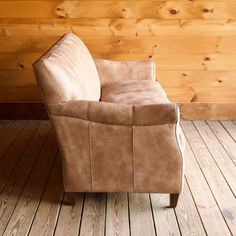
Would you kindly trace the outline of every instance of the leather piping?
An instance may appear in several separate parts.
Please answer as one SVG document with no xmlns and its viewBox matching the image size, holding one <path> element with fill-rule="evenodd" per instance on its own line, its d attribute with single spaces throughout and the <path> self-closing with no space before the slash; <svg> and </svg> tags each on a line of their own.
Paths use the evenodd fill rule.
<svg viewBox="0 0 236 236">
<path fill-rule="evenodd" d="M 180 155 L 179 155 L 181 158 L 181 178 L 180 183 L 181 181 L 181 187 L 180 191 L 181 193 L 183 189 L 183 185 L 184 171 L 183 173 L 184 167 L 184 157 L 183 152 L 181 148 L 181 145 L 177 131 L 178 127 L 176 126 L 179 124 L 179 120 L 180 114 L 179 109 L 177 110 L 178 114 L 177 112 L 178 116 L 178 120 L 175 125 L 175 137 L 179 152 Z"/>
</svg>

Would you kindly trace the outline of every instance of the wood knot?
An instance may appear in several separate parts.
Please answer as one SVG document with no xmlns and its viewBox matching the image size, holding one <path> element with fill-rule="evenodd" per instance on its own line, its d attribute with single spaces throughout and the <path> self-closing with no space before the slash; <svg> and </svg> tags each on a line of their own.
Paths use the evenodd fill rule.
<svg viewBox="0 0 236 236">
<path fill-rule="evenodd" d="M 182 73 L 182 74 L 185 78 L 187 75 L 188 74 Z"/>
<path fill-rule="evenodd" d="M 214 11 L 214 9 L 210 9 L 204 8 L 203 11 L 205 13 L 210 13 L 208 12 L 213 13 Z"/>
<path fill-rule="evenodd" d="M 192 96 L 192 97 L 190 101 L 191 102 L 196 102 L 198 99 L 198 97 L 196 93 Z"/>
<path fill-rule="evenodd" d="M 176 15 L 178 12 L 174 9 L 170 9 L 169 13 L 170 11 L 170 14 Z"/>
<path fill-rule="evenodd" d="M 211 59 L 209 57 L 204 57 L 206 58 L 203 60 L 208 61 Z"/>
<path fill-rule="evenodd" d="M 18 64 L 20 68 L 24 69 L 25 68 L 23 64 L 20 63 Z"/>
<path fill-rule="evenodd" d="M 220 83 L 224 82 L 222 80 L 218 80 L 219 84 Z"/>
<path fill-rule="evenodd" d="M 64 7 L 59 7 L 55 9 L 57 10 L 55 11 L 64 11 Z"/>
<path fill-rule="evenodd" d="M 204 13 L 208 13 L 209 11 L 210 10 L 206 8 L 204 9 L 203 10 Z"/>
</svg>

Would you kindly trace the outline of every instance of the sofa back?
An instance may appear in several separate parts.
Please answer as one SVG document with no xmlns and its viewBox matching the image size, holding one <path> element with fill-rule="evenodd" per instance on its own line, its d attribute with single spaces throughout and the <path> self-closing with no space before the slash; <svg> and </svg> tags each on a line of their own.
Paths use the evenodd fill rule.
<svg viewBox="0 0 236 236">
<path fill-rule="evenodd" d="M 46 104 L 50 104 L 75 100 L 84 100 L 99 101 L 101 93 L 101 88 L 99 76 L 93 59 L 85 45 L 79 38 L 79 37 L 72 33 L 68 33 L 63 37 L 50 49 L 37 61 L 33 65 L 37 81 L 42 91 L 42 95 Z"/>
</svg>

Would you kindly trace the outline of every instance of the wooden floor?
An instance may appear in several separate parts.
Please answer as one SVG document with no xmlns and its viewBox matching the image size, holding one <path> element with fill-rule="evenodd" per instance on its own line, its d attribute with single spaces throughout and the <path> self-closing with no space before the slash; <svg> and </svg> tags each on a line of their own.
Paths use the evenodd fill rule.
<svg viewBox="0 0 236 236">
<path fill-rule="evenodd" d="M 100 194 L 77 194 L 75 207 L 62 204 L 64 196 L 62 185 L 60 160 L 53 132 L 48 121 L 0 121 L 0 235 L 70 235 L 96 235 L 119 235 L 123 236 L 130 235 L 164 235 L 193 235 L 209 235 L 218 236 L 236 235 L 236 121 L 206 121 L 182 122 L 181 126 L 187 138 L 187 142 L 185 162 L 185 184 L 183 193 L 180 198 L 178 206 L 175 210 L 163 207 L 168 204 L 168 195 L 148 194 L 128 194 L 124 193 Z"/>
</svg>

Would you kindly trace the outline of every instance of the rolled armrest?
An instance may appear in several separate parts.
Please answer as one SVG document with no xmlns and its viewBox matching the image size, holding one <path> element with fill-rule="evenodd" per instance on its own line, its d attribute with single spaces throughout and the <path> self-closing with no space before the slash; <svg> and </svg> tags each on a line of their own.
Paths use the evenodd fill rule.
<svg viewBox="0 0 236 236">
<path fill-rule="evenodd" d="M 53 104 L 49 106 L 49 110 L 52 116 L 64 116 L 78 118 L 95 122 L 108 124 L 121 125 L 132 125 L 132 106 L 123 104 L 109 103 L 105 102 L 85 101 L 82 100 L 78 101 L 72 101 L 65 103 Z"/>
<path fill-rule="evenodd" d="M 101 82 L 102 86 L 103 85 L 110 82 L 115 82 L 125 80 L 156 80 L 156 67 L 154 62 L 152 61 L 116 61 L 101 59 L 95 59 L 95 61 Z"/>
<path fill-rule="evenodd" d="M 116 125 L 137 126 L 146 126 L 166 124 L 176 123 L 179 119 L 179 110 L 177 105 L 173 103 L 160 104 L 146 105 L 134 105 L 136 106 L 115 103 L 88 101 L 79 100 L 81 101 L 72 101 L 64 103 L 54 104 L 49 105 L 49 109 L 50 115 L 55 116 L 62 116 L 82 119 L 87 120 L 94 122 Z"/>
</svg>

